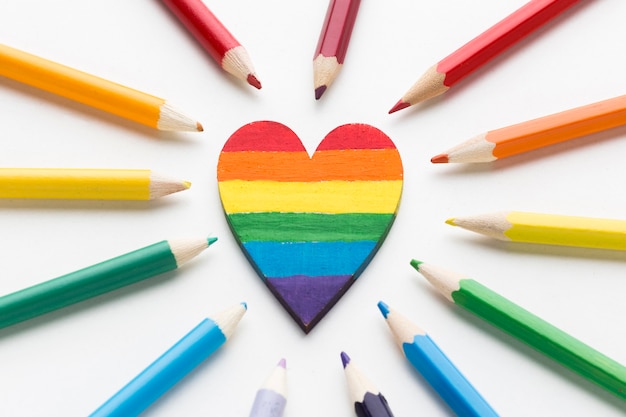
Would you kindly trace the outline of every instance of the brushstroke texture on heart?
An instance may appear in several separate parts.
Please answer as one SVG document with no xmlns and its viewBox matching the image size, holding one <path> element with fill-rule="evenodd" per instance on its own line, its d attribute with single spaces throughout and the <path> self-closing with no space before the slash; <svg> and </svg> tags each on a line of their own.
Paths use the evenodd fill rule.
<svg viewBox="0 0 626 417">
<path fill-rule="evenodd" d="M 304 331 L 308 333 L 341 297 L 366 267 L 384 240 L 395 218 L 401 197 L 403 172 L 400 156 L 393 142 L 380 130 L 366 124 L 350 124 L 337 127 L 327 135 L 310 158 L 296 133 L 278 122 L 260 121 L 242 126 L 228 139 L 220 155 L 218 165 L 218 183 L 221 200 L 229 225 L 247 257 L 268 287 Z"/>
</svg>

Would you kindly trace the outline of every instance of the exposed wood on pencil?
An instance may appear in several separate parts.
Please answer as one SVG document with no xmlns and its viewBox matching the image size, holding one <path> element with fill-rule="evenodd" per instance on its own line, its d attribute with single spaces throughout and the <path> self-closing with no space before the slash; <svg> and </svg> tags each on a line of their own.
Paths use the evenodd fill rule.
<svg viewBox="0 0 626 417">
<path fill-rule="evenodd" d="M 462 274 L 415 260 L 411 263 L 422 275 L 450 301 L 472 313 L 543 354 L 622 399 L 626 401 L 626 367 L 514 303 L 476 281 Z"/>
<path fill-rule="evenodd" d="M 315 97 L 318 101 L 337 76 L 343 64 L 350 39 L 360 4 L 360 0 L 330 0 L 325 18 L 314 55 L 313 65 Z"/>
<path fill-rule="evenodd" d="M 199 122 L 182 113 L 163 99 L 48 60 L 4 45 L 0 44 L 0 75 L 31 86 L 133 121 L 160 130 L 191 131 L 202 131 L 203 127 Z"/>
<path fill-rule="evenodd" d="M 201 0 L 161 0 L 181 22 L 217 63 L 228 73 L 258 89 L 262 88 L 261 84 L 257 77 L 251 60 L 247 51 L 235 38 L 222 23 L 208 8 Z"/>
<path fill-rule="evenodd" d="M 386 399 L 382 394 L 363 372 L 353 363 L 351 359 L 345 352 L 341 352 L 341 358 L 350 396 L 350 399 L 354 406 L 355 412 L 357 417 L 394 417 Z"/>
<path fill-rule="evenodd" d="M 446 223 L 466 229 L 486 236 L 505 241 L 593 248 L 619 250 L 626 250 L 626 220 L 598 218 L 512 211 L 447 219 Z"/>
<path fill-rule="evenodd" d="M 81 169 L 49 168 L 0 168 L 0 198 L 23 199 L 69 199 L 92 200 L 151 200 L 191 188 L 191 182 L 170 178 L 148 170 L 114 169 Z"/>
<path fill-rule="evenodd" d="M 450 149 L 445 153 L 434 157 L 431 161 L 435 163 L 475 163 L 488 162 L 530 151 L 580 137 L 622 126 L 626 123 L 626 95 L 620 96 L 579 107 L 483 133 Z"/>
<path fill-rule="evenodd" d="M 579 3 L 581 0 L 531 0 L 523 6 L 437 63 L 426 71 L 418 80 L 401 98 L 388 113 L 392 113 L 432 98 L 442 94 L 455 84 L 502 52 L 554 18 L 574 4 Z"/>
</svg>

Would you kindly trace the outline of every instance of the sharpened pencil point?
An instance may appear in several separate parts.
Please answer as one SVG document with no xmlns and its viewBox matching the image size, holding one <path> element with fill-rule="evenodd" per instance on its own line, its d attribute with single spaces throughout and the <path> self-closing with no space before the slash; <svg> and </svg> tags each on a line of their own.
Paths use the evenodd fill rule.
<svg viewBox="0 0 626 417">
<path fill-rule="evenodd" d="M 200 122 L 196 122 L 196 128 L 198 132 L 203 132 L 204 130 L 203 126 Z"/>
<path fill-rule="evenodd" d="M 441 163 L 448 163 L 449 161 L 448 155 L 446 154 L 440 154 L 431 158 L 431 163 L 436 163 L 434 164 Z"/>
<path fill-rule="evenodd" d="M 256 77 L 256 76 L 252 74 L 248 74 L 247 79 L 248 84 L 258 89 L 261 89 L 262 87 L 261 83 L 260 82 Z"/>
<path fill-rule="evenodd" d="M 281 358 L 280 361 L 279 361 L 277 366 L 281 367 L 282 368 L 286 368 L 286 360 L 285 358 Z"/>
<path fill-rule="evenodd" d="M 341 352 L 340 356 L 342 361 L 343 368 L 345 368 L 348 364 L 350 362 L 350 358 L 345 352 Z"/>
<path fill-rule="evenodd" d="M 207 240 L 209 246 L 210 246 L 218 240 L 218 238 L 216 237 L 209 237 Z"/>
<path fill-rule="evenodd" d="M 385 319 L 386 319 L 388 315 L 390 312 L 390 310 L 387 304 L 382 301 L 379 301 L 377 305 L 378 305 L 378 307 Z"/>
<path fill-rule="evenodd" d="M 446 220 L 445 223 L 449 225 L 456 226 L 458 225 L 455 222 L 455 218 L 450 218 Z"/>
<path fill-rule="evenodd" d="M 241 304 L 244 308 L 247 312 L 247 303 L 245 302 L 241 302 Z"/>
<path fill-rule="evenodd" d="M 410 103 L 399 100 L 392 109 L 389 110 L 388 114 L 391 114 L 397 111 L 401 110 L 410 106 Z"/>
<path fill-rule="evenodd" d="M 185 189 L 189 189 L 191 186 L 191 182 L 187 181 L 183 181 L 183 187 L 184 185 Z"/>
<path fill-rule="evenodd" d="M 423 263 L 424 262 L 413 259 L 410 263 L 415 269 L 419 271 L 419 265 Z"/>
<path fill-rule="evenodd" d="M 315 96 L 316 100 L 319 100 L 325 91 L 326 91 L 327 87 L 326 85 L 323 85 L 315 89 Z"/>
</svg>

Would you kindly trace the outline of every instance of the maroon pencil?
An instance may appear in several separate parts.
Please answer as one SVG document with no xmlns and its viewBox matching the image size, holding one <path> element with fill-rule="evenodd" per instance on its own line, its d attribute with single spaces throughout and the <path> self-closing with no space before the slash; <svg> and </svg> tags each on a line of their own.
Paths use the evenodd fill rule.
<svg viewBox="0 0 626 417">
<path fill-rule="evenodd" d="M 211 56 L 225 71 L 261 90 L 261 84 L 257 77 L 249 56 L 245 49 L 207 7 L 201 0 L 161 0 L 182 23 Z"/>
<path fill-rule="evenodd" d="M 336 77 L 343 64 L 347 49 L 358 10 L 360 4 L 360 0 L 330 0 L 325 19 L 318 42 L 313 61 L 315 97 L 319 99 Z"/>
</svg>

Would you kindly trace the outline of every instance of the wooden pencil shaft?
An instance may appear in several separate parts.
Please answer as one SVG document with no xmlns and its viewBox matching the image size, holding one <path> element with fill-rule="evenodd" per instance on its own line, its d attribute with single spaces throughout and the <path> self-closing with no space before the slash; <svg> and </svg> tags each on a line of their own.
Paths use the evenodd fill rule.
<svg viewBox="0 0 626 417">
<path fill-rule="evenodd" d="M 134 121 L 155 128 L 159 122 L 161 106 L 166 102 L 162 99 L 130 88 L 72 68 L 0 44 L 0 75 L 67 98 L 87 105 Z"/>
<path fill-rule="evenodd" d="M 473 280 L 469 279 L 462 279 L 459 283 L 459 289 L 453 292 L 451 296 L 455 303 L 468 310 L 577 373 L 601 386 L 626 401 L 626 367 L 611 359 L 587 345 Z"/>
<path fill-rule="evenodd" d="M 487 140 L 496 144 L 492 154 L 498 158 L 502 158 L 550 145 L 617 127 L 626 124 L 626 95 L 621 96 L 536 119 L 506 127 L 490 131 L 486 135 Z"/>
<path fill-rule="evenodd" d="M 151 170 L 97 169 L 71 169 L 23 168 L 0 168 L 0 198 L 43 199 L 87 199 L 110 200 L 150 200 Z"/>
<path fill-rule="evenodd" d="M 145 247 L 91 266 L 21 290 L 4 296 L 0 297 L 0 328 L 6 327 L 67 306 L 143 280 L 177 268 L 177 263 L 168 241 L 162 241 Z"/>
</svg>

